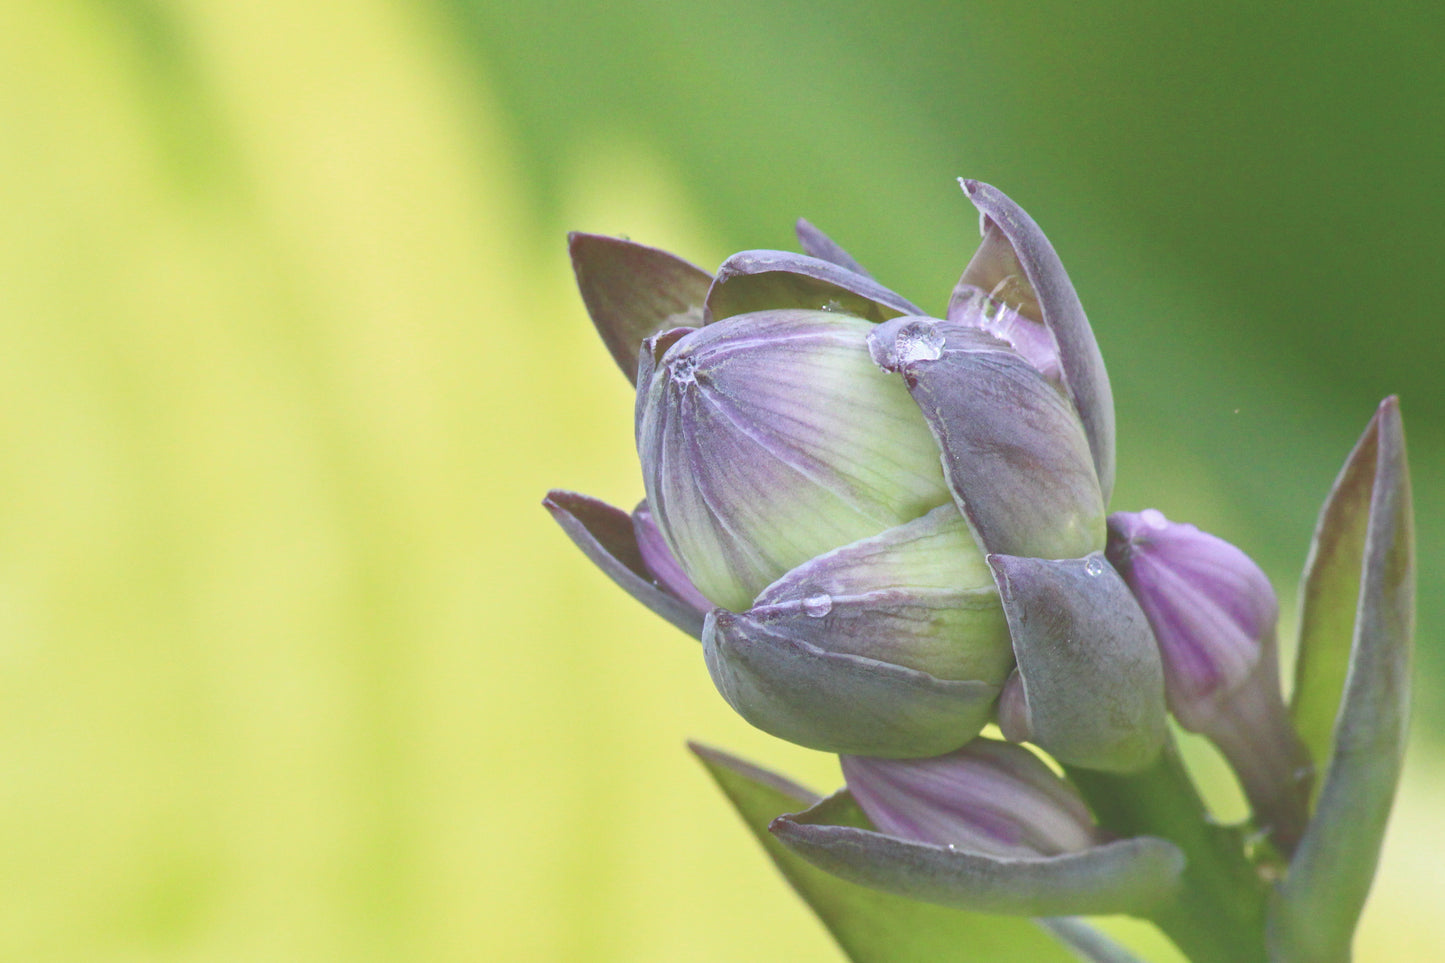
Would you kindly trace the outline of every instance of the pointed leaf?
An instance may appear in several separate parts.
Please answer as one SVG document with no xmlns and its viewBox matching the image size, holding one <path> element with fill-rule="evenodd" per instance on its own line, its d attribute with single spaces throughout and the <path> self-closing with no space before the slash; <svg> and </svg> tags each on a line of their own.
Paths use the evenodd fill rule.
<svg viewBox="0 0 1445 963">
<path fill-rule="evenodd" d="M 861 276 L 871 278 L 871 274 L 858 263 L 851 255 L 824 233 L 805 219 L 799 217 L 795 228 L 798 239 L 805 253 L 812 257 L 827 261 Z"/>
<path fill-rule="evenodd" d="M 547 495 L 543 504 L 566 533 L 591 561 L 633 597 L 694 638 L 701 636 L 704 613 L 686 599 L 675 593 L 648 570 L 637 541 L 633 518 L 626 513 L 599 500 L 573 492 L 554 490 Z"/>
<path fill-rule="evenodd" d="M 1408 721 L 1415 593 L 1412 505 L 1404 437 L 1397 398 L 1384 401 L 1349 459 L 1325 505 L 1305 575 L 1297 717 L 1306 722 L 1322 710 L 1310 708 L 1339 691 L 1336 667 L 1348 637 L 1348 660 L 1327 769 L 1314 814 L 1270 910 L 1270 942 L 1277 963 L 1347 960 L 1355 927 L 1372 882 L 1403 761 Z M 1353 612 L 1339 600 L 1341 596 L 1358 598 Z M 1319 742 L 1317 725 L 1311 724 L 1311 738 Z"/>
<path fill-rule="evenodd" d="M 715 685 L 731 706 L 751 724 L 788 741 L 821 751 L 886 757 L 929 756 L 943 754 L 970 741 L 986 723 L 999 686 L 976 681 L 941 680 L 925 672 L 856 655 L 826 651 L 750 615 L 716 609 L 708 615 L 703 628 L 704 655 Z"/>
<path fill-rule="evenodd" d="M 972 959 L 994 963 L 1077 963 L 1078 958 L 1046 934 L 1044 927 L 1061 929 L 1060 936 L 1088 959 L 1106 963 L 1128 963 L 1131 959 L 1115 945 L 1079 921 L 1032 921 L 1016 917 L 989 916 L 917 902 L 853 884 L 815 867 L 785 848 L 766 829 L 776 816 L 812 805 L 819 797 L 785 779 L 716 750 L 693 744 L 693 749 L 793 889 L 809 904 L 853 963 L 929 963 L 956 958 L 965 947 Z"/>
<path fill-rule="evenodd" d="M 835 311 L 877 322 L 903 314 L 922 314 L 921 309 L 866 276 L 819 258 L 782 251 L 752 250 L 733 254 L 720 268 L 706 299 L 705 324 L 733 316 L 756 311 L 794 308 Z"/>
<path fill-rule="evenodd" d="M 985 241 L 963 275 L 963 281 L 990 292 L 1001 288 L 999 295 L 1028 314 L 1035 305 L 1038 313 L 1028 315 L 1044 323 L 1054 336 L 1067 389 L 1082 421 L 1089 440 L 1106 504 L 1112 491 L 1115 469 L 1114 413 L 1110 383 L 1097 343 L 1078 297 L 1062 263 L 1047 237 L 1027 213 L 997 188 L 972 180 L 961 180 L 962 188 L 983 216 Z M 1021 269 L 1026 286 L 1019 286 L 1016 274 Z M 1003 237 L 991 234 L 993 228 Z"/>
<path fill-rule="evenodd" d="M 1185 860 L 1175 845 L 1155 837 L 1140 837 L 1103 844 L 1080 852 L 1036 858 L 1006 858 L 898 838 L 861 827 L 856 805 L 845 790 L 799 814 L 780 816 L 770 829 L 786 847 L 810 862 L 849 881 L 915 900 L 977 912 L 1030 916 L 1131 913 L 1140 916 L 1174 894 Z"/>
<path fill-rule="evenodd" d="M 1063 763 L 1108 771 L 1129 772 L 1146 766 L 1156 758 L 1166 734 L 1163 671 L 1156 643 L 1144 615 L 1123 580 L 1098 552 L 1086 558 L 1055 560 L 990 555 L 1011 629 L 1023 694 L 1023 719 L 1014 719 L 1011 729 L 1025 728 L 1031 740 Z"/>
<path fill-rule="evenodd" d="M 677 327 L 700 325 L 703 305 L 713 277 L 705 271 L 666 252 L 618 238 L 575 232 L 569 234 L 569 250 L 579 290 L 596 328 L 616 362 L 635 385 L 640 343 L 655 332 Z"/>
</svg>

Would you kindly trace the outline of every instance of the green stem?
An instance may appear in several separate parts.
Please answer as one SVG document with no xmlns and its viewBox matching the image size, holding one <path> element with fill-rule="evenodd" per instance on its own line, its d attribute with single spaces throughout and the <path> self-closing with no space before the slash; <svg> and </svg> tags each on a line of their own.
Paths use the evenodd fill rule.
<svg viewBox="0 0 1445 963">
<path fill-rule="evenodd" d="M 1180 847 L 1187 859 L 1180 893 L 1149 916 L 1193 963 L 1265 963 L 1264 909 L 1268 889 L 1244 854 L 1240 832 L 1213 824 L 1171 740 L 1153 765 L 1137 773 L 1113 774 L 1070 767 L 1069 776 L 1087 799 L 1103 827 L 1121 836 L 1149 835 L 1164 838 Z"/>
</svg>

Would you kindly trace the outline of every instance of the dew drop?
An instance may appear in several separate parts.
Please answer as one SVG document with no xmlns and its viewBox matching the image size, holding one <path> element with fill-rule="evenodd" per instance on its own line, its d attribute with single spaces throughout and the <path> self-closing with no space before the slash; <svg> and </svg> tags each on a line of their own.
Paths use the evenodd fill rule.
<svg viewBox="0 0 1445 963">
<path fill-rule="evenodd" d="M 804 614 L 812 618 L 821 618 L 829 614 L 833 607 L 833 601 L 830 595 L 824 594 L 817 594 L 805 598 L 801 604 Z"/>
<path fill-rule="evenodd" d="M 1103 561 L 1097 557 L 1089 557 L 1086 562 L 1084 568 L 1085 573 L 1093 578 L 1103 574 L 1105 566 Z"/>
<path fill-rule="evenodd" d="M 929 361 L 938 360 L 942 355 L 946 340 L 932 321 L 915 321 L 901 326 L 896 334 L 894 348 L 894 357 L 899 365 L 920 361 Z"/>
<path fill-rule="evenodd" d="M 825 312 L 833 313 L 842 311 L 842 303 L 836 299 L 830 299 L 821 305 L 820 309 Z"/>
<path fill-rule="evenodd" d="M 947 852 L 956 852 L 957 850 L 956 845 L 952 843 L 945 844 Z"/>
</svg>

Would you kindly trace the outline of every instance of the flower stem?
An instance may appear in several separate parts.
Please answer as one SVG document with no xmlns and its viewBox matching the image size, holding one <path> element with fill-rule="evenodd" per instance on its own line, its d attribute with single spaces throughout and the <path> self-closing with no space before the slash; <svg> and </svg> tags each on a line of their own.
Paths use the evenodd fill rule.
<svg viewBox="0 0 1445 963">
<path fill-rule="evenodd" d="M 1212 823 L 1171 739 L 1152 766 L 1133 774 L 1116 774 L 1070 767 L 1068 774 L 1090 804 L 1103 827 L 1122 836 L 1152 835 L 1172 841 L 1187 857 L 1180 893 L 1149 915 L 1193 963 L 1266 963 L 1264 917 L 1267 887 L 1244 854 L 1241 832 Z"/>
</svg>

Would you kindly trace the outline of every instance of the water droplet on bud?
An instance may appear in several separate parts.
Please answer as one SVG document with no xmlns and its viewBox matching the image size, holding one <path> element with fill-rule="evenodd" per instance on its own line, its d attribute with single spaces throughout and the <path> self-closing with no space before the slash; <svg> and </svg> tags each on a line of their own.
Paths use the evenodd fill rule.
<svg viewBox="0 0 1445 963">
<path fill-rule="evenodd" d="M 898 331 L 895 339 L 894 354 L 897 364 L 906 364 L 912 362 L 938 360 L 942 355 L 946 340 L 932 321 L 916 321 L 903 325 Z"/>
<path fill-rule="evenodd" d="M 804 614 L 812 618 L 821 618 L 829 614 L 833 607 L 833 600 L 828 594 L 816 594 L 803 599 L 801 606 Z"/>
<path fill-rule="evenodd" d="M 842 312 L 842 303 L 835 299 L 830 299 L 821 305 L 820 309 L 825 312 Z"/>
<path fill-rule="evenodd" d="M 1085 563 L 1084 570 L 1086 574 L 1092 577 L 1096 577 L 1104 573 L 1105 563 L 1096 556 L 1087 559 Z"/>
</svg>

